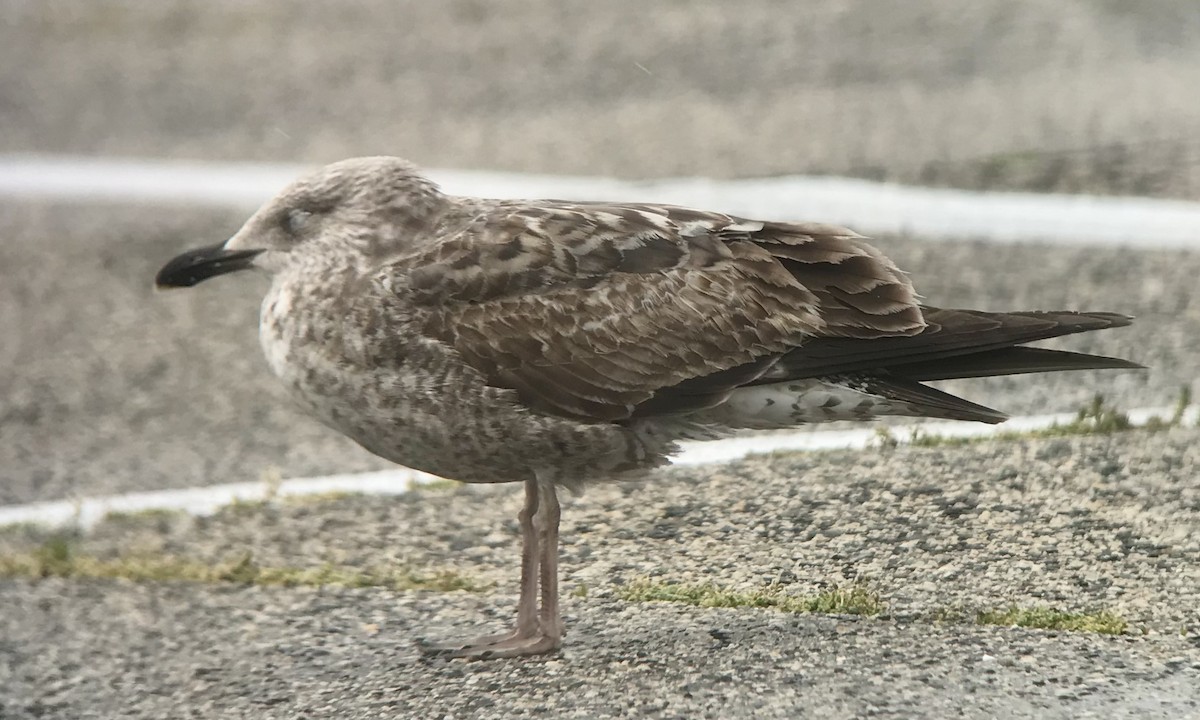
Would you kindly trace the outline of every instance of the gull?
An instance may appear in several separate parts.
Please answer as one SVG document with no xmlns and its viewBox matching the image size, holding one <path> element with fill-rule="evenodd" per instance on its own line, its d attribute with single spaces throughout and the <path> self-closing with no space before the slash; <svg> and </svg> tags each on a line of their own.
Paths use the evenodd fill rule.
<svg viewBox="0 0 1200 720">
<path fill-rule="evenodd" d="M 924 385 L 927 381 L 1064 370 L 1143 367 L 1126 360 L 1024 346 L 1056 336 L 1128 325 L 1130 317 L 1106 312 L 987 312 L 922 306 L 907 275 L 854 231 L 832 225 L 760 221 L 675 206 L 638 203 L 487 199 L 446 195 L 406 159 L 370 156 L 337 162 L 299 179 L 262 207 L 227 242 L 182 253 L 159 270 L 157 287 L 187 287 L 221 274 L 253 268 L 270 274 L 272 283 L 261 305 L 260 340 L 269 367 L 303 409 L 373 453 L 403 466 L 468 483 L 522 482 L 520 592 L 514 628 L 501 635 L 423 646 L 428 652 L 478 659 L 557 652 L 565 634 L 558 601 L 559 488 L 646 475 L 678 451 L 678 441 L 715 439 L 741 431 L 779 429 L 810 423 L 899 415 L 999 423 L 1005 414 Z"/>
</svg>

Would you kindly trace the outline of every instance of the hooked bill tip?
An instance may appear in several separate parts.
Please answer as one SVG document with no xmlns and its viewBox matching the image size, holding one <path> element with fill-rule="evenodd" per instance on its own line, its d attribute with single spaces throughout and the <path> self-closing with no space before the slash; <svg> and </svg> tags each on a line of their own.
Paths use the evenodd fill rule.
<svg viewBox="0 0 1200 720">
<path fill-rule="evenodd" d="M 211 277 L 250 268 L 254 257 L 262 250 L 226 250 L 223 243 L 215 245 L 189 250 L 173 258 L 160 269 L 155 278 L 155 286 L 159 289 L 169 289 L 191 287 Z"/>
</svg>

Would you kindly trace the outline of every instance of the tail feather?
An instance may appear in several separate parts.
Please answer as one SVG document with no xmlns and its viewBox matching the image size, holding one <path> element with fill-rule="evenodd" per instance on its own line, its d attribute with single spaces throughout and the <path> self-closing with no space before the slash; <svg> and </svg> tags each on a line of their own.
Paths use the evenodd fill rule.
<svg viewBox="0 0 1200 720">
<path fill-rule="evenodd" d="M 1007 420 L 1009 416 L 1002 412 L 961 398 L 907 379 L 888 377 L 867 377 L 861 379 L 863 390 L 904 408 L 907 412 L 892 412 L 886 414 L 904 414 L 922 417 L 972 421 L 994 424 Z"/>
</svg>

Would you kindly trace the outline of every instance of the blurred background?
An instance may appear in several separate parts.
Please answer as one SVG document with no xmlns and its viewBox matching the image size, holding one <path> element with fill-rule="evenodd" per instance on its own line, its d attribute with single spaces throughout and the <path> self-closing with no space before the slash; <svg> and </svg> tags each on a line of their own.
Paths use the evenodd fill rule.
<svg viewBox="0 0 1200 720">
<path fill-rule="evenodd" d="M 1129 193 L 1195 198 L 1200 191 L 1200 13 L 1192 0 L 997 0 L 882 3 L 866 0 L 691 2 L 496 0 L 355 0 L 338 4 L 308 0 L 3 0 L 0 75 L 0 150 L 139 156 L 326 162 L 362 153 L 396 152 L 428 166 L 638 177 L 673 175 L 758 176 L 788 173 L 827 173 L 962 187 Z"/>
<path fill-rule="evenodd" d="M 62 154 L 104 157 L 319 163 L 362 154 L 401 154 L 429 167 L 643 178 L 689 175 L 716 178 L 819 174 L 990 191 L 1017 190 L 1200 200 L 1200 14 L 1193 0 L 931 0 L 887 4 L 868 0 L 697 2 L 479 0 L 318 2 L 314 0 L 0 0 L 0 154 Z M 245 220 L 246 209 L 17 199 L 0 198 L 0 504 L 107 492 L 250 480 L 275 470 L 287 476 L 373 469 L 385 464 L 291 410 L 260 360 L 255 328 L 263 281 L 241 278 L 169 295 L 151 293 L 153 271 L 182 248 L 224 240 Z M 1135 328 L 1073 343 L 1073 349 L 1129 354 L 1156 367 L 1148 374 L 1073 376 L 1054 385 L 1002 380 L 974 383 L 971 398 L 1017 413 L 1073 410 L 1100 386 L 1131 405 L 1165 404 L 1191 376 L 1200 330 L 1200 310 L 1191 288 L 1200 266 L 1192 252 L 995 245 L 891 237 L 878 239 L 934 303 L 997 309 L 1083 306 L 1138 314 Z"/>
</svg>

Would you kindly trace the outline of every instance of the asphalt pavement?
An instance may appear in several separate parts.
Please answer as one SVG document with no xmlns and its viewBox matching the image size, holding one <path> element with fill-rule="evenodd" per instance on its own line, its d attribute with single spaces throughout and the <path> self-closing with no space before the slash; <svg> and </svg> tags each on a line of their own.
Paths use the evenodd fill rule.
<svg viewBox="0 0 1200 720">
<path fill-rule="evenodd" d="M 406 568 L 428 578 L 449 571 L 473 592 L 263 586 L 232 582 L 161 582 L 46 578 L 0 580 L 0 684 L 6 717 L 368 718 L 389 717 L 912 718 L 1184 718 L 1200 716 L 1200 555 L 1197 486 L 1200 430 L 979 443 L 972 446 L 781 454 L 720 466 L 674 469 L 649 482 L 600 486 L 565 498 L 561 569 L 568 634 L 562 652 L 554 657 L 475 663 L 423 658 L 414 642 L 499 630 L 513 618 L 517 567 L 519 491 L 505 486 L 430 489 L 394 498 L 351 496 L 233 507 L 205 520 L 167 515 L 114 519 L 71 541 L 76 562 L 170 562 L 212 567 L 250 557 L 259 568 Z M 798 614 L 753 607 L 721 608 L 627 600 L 622 590 L 638 583 L 711 585 L 737 592 L 807 597 L 834 587 L 863 587 L 878 598 L 879 615 Z M 978 622 L 979 612 L 1051 608 L 1080 617 L 1111 617 L 1126 623 L 1123 634 L 999 627 Z M 0 557 L 17 557 L 45 546 L 35 530 L 0 534 Z"/>
</svg>

